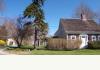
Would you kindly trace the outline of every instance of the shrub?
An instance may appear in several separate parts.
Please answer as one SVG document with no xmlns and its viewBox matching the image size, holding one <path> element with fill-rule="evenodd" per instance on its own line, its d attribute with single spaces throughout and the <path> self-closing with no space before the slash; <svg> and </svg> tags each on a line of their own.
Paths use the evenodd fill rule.
<svg viewBox="0 0 100 70">
<path fill-rule="evenodd" d="M 80 47 L 81 43 L 81 41 L 79 40 L 69 40 L 58 38 L 53 38 L 55 39 L 52 38 L 50 39 L 48 39 L 47 49 L 54 50 L 67 50 L 78 49 Z"/>
<path fill-rule="evenodd" d="M 93 49 L 100 49 L 100 41 L 92 41 L 94 42 L 89 42 L 88 44 L 88 48 Z"/>
<path fill-rule="evenodd" d="M 2 46 L 6 45 L 6 42 L 4 40 L 0 40 L 0 46 Z"/>
</svg>

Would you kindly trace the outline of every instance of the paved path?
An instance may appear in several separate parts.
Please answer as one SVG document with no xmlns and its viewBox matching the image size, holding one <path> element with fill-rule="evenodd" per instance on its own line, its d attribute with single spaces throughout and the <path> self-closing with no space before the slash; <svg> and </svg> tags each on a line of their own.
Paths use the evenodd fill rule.
<svg viewBox="0 0 100 70">
<path fill-rule="evenodd" d="M 4 48 L 2 49 L 0 49 L 0 55 L 8 55 L 8 53 L 4 51 L 6 49 Z"/>
<path fill-rule="evenodd" d="M 13 55 L 15 54 L 11 54 L 5 51 L 6 48 L 2 48 L 4 49 L 0 49 L 0 55 Z"/>
</svg>

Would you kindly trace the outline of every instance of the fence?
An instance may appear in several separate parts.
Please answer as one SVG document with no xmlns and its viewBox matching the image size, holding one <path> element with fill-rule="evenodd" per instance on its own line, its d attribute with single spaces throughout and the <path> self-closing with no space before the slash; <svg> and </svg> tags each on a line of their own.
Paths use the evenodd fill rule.
<svg viewBox="0 0 100 70">
<path fill-rule="evenodd" d="M 69 40 L 57 38 L 50 38 L 52 39 L 48 39 L 47 49 L 54 50 L 68 50 L 79 49 L 80 45 L 81 45 L 81 41 L 79 40 Z"/>
</svg>

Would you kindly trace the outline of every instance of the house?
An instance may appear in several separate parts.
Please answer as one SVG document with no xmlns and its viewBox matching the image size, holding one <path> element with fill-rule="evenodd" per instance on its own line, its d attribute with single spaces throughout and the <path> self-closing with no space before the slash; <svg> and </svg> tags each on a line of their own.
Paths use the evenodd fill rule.
<svg viewBox="0 0 100 70">
<path fill-rule="evenodd" d="M 86 48 L 88 44 L 89 41 L 95 41 L 100 40 L 100 27 L 94 20 L 86 19 L 85 15 L 82 15 L 81 19 L 61 19 L 60 22 L 59 27 L 56 33 L 55 32 L 55 37 L 62 38 L 66 38 L 67 40 L 71 39 L 69 40 L 74 40 L 78 39 L 82 40 L 82 45 L 81 43 L 80 50 L 82 48 Z"/>
<path fill-rule="evenodd" d="M 13 38 L 14 37 L 4 36 L 0 36 L 0 40 L 1 40 L 7 43 L 4 44 L 11 47 L 18 47 L 18 46 L 16 42 Z"/>
<path fill-rule="evenodd" d="M 7 41 L 7 46 L 14 47 L 18 47 L 17 43 L 16 42 L 13 38 L 8 38 Z"/>
<path fill-rule="evenodd" d="M 13 37 L 9 37 L 8 39 L 7 37 L 7 46 L 14 47 L 18 47 L 18 45 Z M 33 46 L 34 44 L 33 45 L 34 41 L 33 43 L 34 39 L 34 37 L 32 36 L 28 38 L 23 40 L 22 45 L 24 45 Z"/>
</svg>

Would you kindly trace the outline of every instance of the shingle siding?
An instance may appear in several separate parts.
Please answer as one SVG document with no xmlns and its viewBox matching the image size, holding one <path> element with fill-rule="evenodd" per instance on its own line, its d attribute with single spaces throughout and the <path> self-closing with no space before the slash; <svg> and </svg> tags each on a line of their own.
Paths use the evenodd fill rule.
<svg viewBox="0 0 100 70">
<path fill-rule="evenodd" d="M 59 27 L 56 33 L 55 32 L 55 36 L 62 38 L 66 38 L 65 30 L 64 29 L 60 21 Z"/>
</svg>

